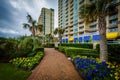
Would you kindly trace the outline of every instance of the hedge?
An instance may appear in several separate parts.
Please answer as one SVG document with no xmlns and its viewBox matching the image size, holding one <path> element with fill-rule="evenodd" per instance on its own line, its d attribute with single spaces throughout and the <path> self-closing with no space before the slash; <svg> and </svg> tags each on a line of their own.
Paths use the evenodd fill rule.
<svg viewBox="0 0 120 80">
<path fill-rule="evenodd" d="M 97 51 L 93 49 L 81 48 L 66 48 L 65 51 L 66 55 L 71 57 L 72 56 L 81 55 L 84 54 L 82 55 L 86 54 L 90 54 L 88 55 L 93 54 L 97 53 L 95 52 Z"/>
<path fill-rule="evenodd" d="M 115 61 L 120 62 L 120 58 L 119 60 L 120 56 L 120 49 L 119 51 L 120 47 L 120 44 L 108 44 L 108 50 L 109 60 L 111 61 Z M 99 54 L 100 52 L 100 45 L 98 43 L 96 46 L 96 50 Z"/>
<path fill-rule="evenodd" d="M 117 58 L 120 58 L 120 49 L 119 51 L 120 47 L 120 44 L 108 44 L 108 51 L 109 55 L 113 57 L 113 56 Z M 96 48 L 97 52 L 101 53 L 100 52 L 100 45 L 98 44 L 97 43 Z"/>
<path fill-rule="evenodd" d="M 93 49 L 93 44 L 82 43 L 78 44 L 79 43 L 76 44 L 72 43 L 74 44 L 70 43 L 66 44 L 68 43 L 64 44 L 66 43 L 60 45 L 62 46 L 73 47 L 82 48 L 86 48 Z"/>
</svg>

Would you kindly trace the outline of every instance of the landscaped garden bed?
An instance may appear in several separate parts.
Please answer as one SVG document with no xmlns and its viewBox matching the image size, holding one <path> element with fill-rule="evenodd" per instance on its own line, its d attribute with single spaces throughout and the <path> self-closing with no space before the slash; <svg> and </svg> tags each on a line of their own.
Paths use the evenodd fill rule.
<svg viewBox="0 0 120 80">
<path fill-rule="evenodd" d="M 80 57 L 82 56 L 78 56 L 73 58 L 73 62 L 80 75 L 82 76 L 84 80 L 119 80 L 120 78 L 120 64 L 113 63 L 107 62 L 100 62 L 99 58 L 89 58 L 86 56 L 84 56 Z"/>
<path fill-rule="evenodd" d="M 24 58 L 26 57 L 21 58 L 17 58 L 10 60 L 10 64 L 11 63 L 17 67 L 25 70 L 32 70 L 40 61 L 43 57 L 43 52 L 38 52 L 35 56 L 31 57 L 28 57 Z"/>
</svg>

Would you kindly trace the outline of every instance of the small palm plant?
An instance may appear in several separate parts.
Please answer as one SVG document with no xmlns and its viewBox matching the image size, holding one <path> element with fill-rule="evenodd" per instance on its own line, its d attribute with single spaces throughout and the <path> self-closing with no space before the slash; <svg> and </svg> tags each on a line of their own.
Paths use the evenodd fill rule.
<svg viewBox="0 0 120 80">
<path fill-rule="evenodd" d="M 61 28 L 63 27 L 59 27 L 55 29 L 54 34 L 56 35 L 57 33 L 60 40 L 60 46 L 62 43 L 62 36 L 65 30 L 63 29 Z"/>
</svg>

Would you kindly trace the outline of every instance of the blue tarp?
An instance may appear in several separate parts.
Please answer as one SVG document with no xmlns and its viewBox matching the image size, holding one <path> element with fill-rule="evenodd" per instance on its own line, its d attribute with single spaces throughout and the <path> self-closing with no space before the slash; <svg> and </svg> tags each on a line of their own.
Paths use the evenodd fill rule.
<svg viewBox="0 0 120 80">
<path fill-rule="evenodd" d="M 68 41 L 67 37 L 65 41 L 68 42 Z"/>
<path fill-rule="evenodd" d="M 78 41 L 78 38 L 74 38 L 74 42 Z"/>
<path fill-rule="evenodd" d="M 84 41 L 89 41 L 90 40 L 90 36 L 84 36 Z"/>
<path fill-rule="evenodd" d="M 92 38 L 93 41 L 100 40 L 100 35 L 93 35 Z"/>
<path fill-rule="evenodd" d="M 82 42 L 82 37 L 79 37 L 79 42 Z"/>
</svg>

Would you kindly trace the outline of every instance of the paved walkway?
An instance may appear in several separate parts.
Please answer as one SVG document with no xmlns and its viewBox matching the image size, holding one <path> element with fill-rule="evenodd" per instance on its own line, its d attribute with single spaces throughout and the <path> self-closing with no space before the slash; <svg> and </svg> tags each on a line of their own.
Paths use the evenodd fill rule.
<svg viewBox="0 0 120 80">
<path fill-rule="evenodd" d="M 72 63 L 70 62 L 72 61 L 68 61 L 64 54 L 63 54 L 59 52 L 53 48 L 45 48 L 45 55 L 43 59 L 38 66 L 34 69 L 32 73 L 29 77 L 28 80 L 82 80 L 75 69 Z"/>
</svg>

